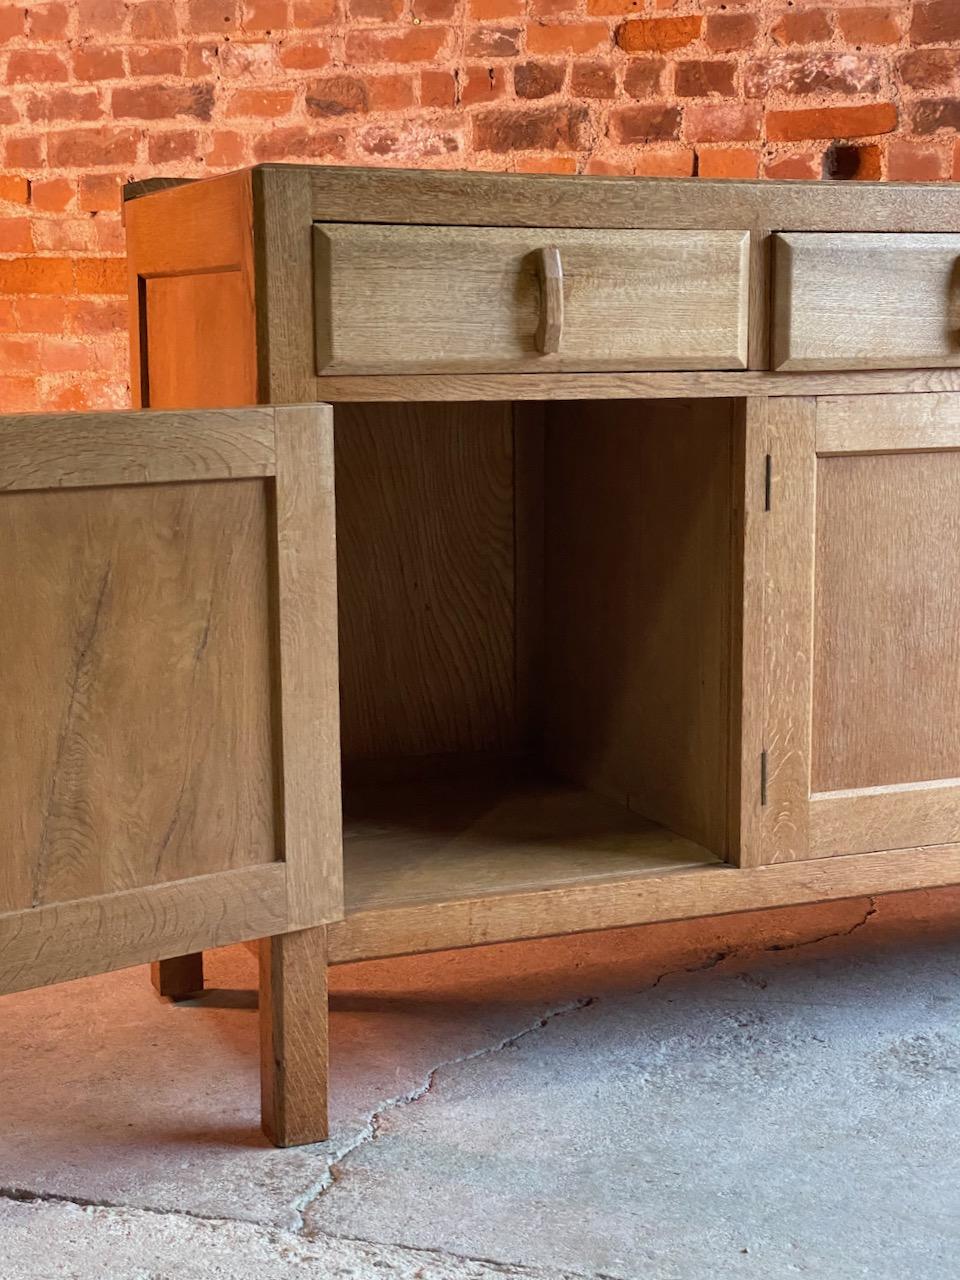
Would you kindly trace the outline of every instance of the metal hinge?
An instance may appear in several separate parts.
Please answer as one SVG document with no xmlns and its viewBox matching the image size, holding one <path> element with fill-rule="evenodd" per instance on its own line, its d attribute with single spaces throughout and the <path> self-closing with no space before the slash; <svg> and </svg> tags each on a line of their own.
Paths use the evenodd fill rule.
<svg viewBox="0 0 960 1280">
<path fill-rule="evenodd" d="M 772 456 L 768 453 L 765 457 L 764 478 L 764 509 L 767 513 L 771 510 L 772 492 Z"/>
<path fill-rule="evenodd" d="M 762 750 L 760 758 L 760 801 L 761 807 L 765 807 L 767 803 L 768 769 L 768 759 L 767 750 Z"/>
</svg>

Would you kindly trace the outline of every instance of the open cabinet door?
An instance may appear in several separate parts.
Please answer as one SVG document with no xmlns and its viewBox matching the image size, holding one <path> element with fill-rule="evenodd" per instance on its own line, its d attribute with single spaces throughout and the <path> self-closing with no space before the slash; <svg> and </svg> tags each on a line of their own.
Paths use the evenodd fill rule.
<svg viewBox="0 0 960 1280">
<path fill-rule="evenodd" d="M 764 513 L 755 517 L 754 559 L 761 564 L 756 595 L 763 675 L 752 695 L 761 705 L 759 839 L 761 863 L 960 843 L 960 470 L 960 394 L 772 399 L 752 410 L 748 436 L 755 474 L 766 471 Z"/>
<path fill-rule="evenodd" d="M 0 993 L 323 924 L 342 915 L 332 420 L 326 405 L 297 408 L 0 418 L 0 769 Z"/>
</svg>

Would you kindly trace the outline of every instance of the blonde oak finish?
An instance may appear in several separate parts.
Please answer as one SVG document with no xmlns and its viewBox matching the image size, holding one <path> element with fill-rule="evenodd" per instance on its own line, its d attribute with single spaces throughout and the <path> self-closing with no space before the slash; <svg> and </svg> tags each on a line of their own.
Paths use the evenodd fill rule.
<svg viewBox="0 0 960 1280">
<path fill-rule="evenodd" d="M 316 406 L 236 412 L 93 415 L 0 419 L 0 541 L 7 552 L 0 592 L 0 641 L 5 675 L 0 685 L 0 746 L 5 764 L 5 805 L 0 813 L 0 992 L 146 962 L 176 958 L 156 983 L 176 995 L 203 984 L 199 956 L 204 948 L 302 928 L 342 915 L 332 433 L 329 410 Z M 318 1111 L 312 1138 L 322 1137 L 325 1122 Z M 283 1026 L 269 1032 L 282 1052 Z"/>
<path fill-rule="evenodd" d="M 745 368 L 747 360 L 747 307 L 750 243 L 746 232 L 641 231 L 582 231 L 344 225 L 325 223 L 314 228 L 318 374 L 536 370 Z M 545 278 L 543 255 L 549 248 L 552 266 Z"/>
<path fill-rule="evenodd" d="M 901 246 L 914 237 L 960 236 L 960 188 L 888 184 L 714 183 L 261 166 L 247 173 L 157 192 L 127 205 L 139 330 L 145 327 L 142 280 L 231 269 L 250 283 L 236 302 L 241 337 L 215 326 L 205 334 L 210 361 L 234 370 L 216 394 L 226 397 L 256 369 L 255 398 L 265 402 L 334 400 L 345 776 L 363 786 L 348 789 L 345 915 L 326 924 L 329 962 L 960 882 L 953 778 L 815 792 L 810 788 L 814 746 L 837 728 L 828 702 L 813 724 L 818 469 L 920 454 L 936 461 L 954 448 L 960 369 L 936 357 L 930 367 L 774 371 L 773 239 L 776 234 L 889 235 Z M 368 244 L 403 231 L 406 244 L 509 236 L 534 250 L 524 289 L 523 353 L 513 372 L 477 372 L 447 363 L 383 373 L 368 338 L 350 353 L 368 373 L 317 372 L 317 332 L 330 308 L 315 286 L 314 240 L 330 246 L 329 231 Z M 559 353 L 540 355 L 536 335 L 543 312 L 536 250 L 559 244 L 565 231 L 577 240 L 715 233 L 746 238 L 745 322 L 735 365 L 672 372 L 617 363 L 604 371 L 562 371 L 573 298 L 566 292 Z M 198 374 L 175 325 L 155 322 L 144 346 L 147 394 L 189 396 Z M 616 697 L 616 666 L 635 699 L 658 700 L 637 673 L 659 653 L 681 714 L 635 725 Z M 660 869 L 635 856 L 633 797 L 649 801 L 672 790 L 671 826 L 644 827 Z M 307 954 L 268 952 L 263 983 L 303 966 L 307 986 L 319 984 L 318 942 Z M 660 632 L 672 602 L 687 601 L 704 627 L 702 637 L 682 636 L 672 652 Z M 731 864 L 675 865 L 684 820 Z M 531 777 L 553 796 L 573 794 L 570 811 L 547 803 L 550 830 L 537 829 L 522 790 Z M 385 302 L 372 290 L 363 307 L 406 305 L 431 320 L 441 302 L 430 293 Z M 699 402 L 705 455 L 670 435 L 696 415 L 689 402 Z M 557 741 L 565 696 L 578 708 L 579 748 Z M 649 548 L 624 554 L 645 507 L 662 568 Z M 595 636 L 562 592 L 588 599 L 602 625 Z M 579 837 L 599 804 L 604 856 Z M 627 663 L 607 664 L 608 651 L 622 655 L 617 626 L 636 638 Z M 449 306 L 462 318 L 458 262 L 451 257 Z M 326 1028 L 314 1003 L 302 1013 L 318 1046 Z M 917 287 L 904 268 L 902 307 L 917 314 Z M 643 446 L 618 421 L 657 423 Z M 869 610 L 857 623 L 868 634 L 888 621 Z M 871 272 L 851 292 L 867 296 L 877 280 Z M 600 322 L 603 346 L 625 340 Z M 362 334 L 370 318 L 345 303 Z M 924 292 L 919 313 L 945 304 Z M 675 463 L 657 471 L 658 443 Z M 413 358 L 393 333 L 394 359 Z M 615 591 L 642 593 L 642 602 L 618 600 Z M 583 439 L 583 458 L 563 436 Z"/>
<path fill-rule="evenodd" d="M 772 862 L 951 843 L 960 833 L 960 626 L 954 593 L 944 586 L 960 577 L 960 524 L 955 500 L 960 480 L 956 402 L 948 397 L 909 397 L 779 401 L 768 404 L 765 445 L 772 459 L 772 493 L 764 540 L 764 675 L 763 692 L 767 795 L 763 815 L 763 861 Z"/>
<path fill-rule="evenodd" d="M 774 369 L 802 370 L 930 367 L 960 365 L 960 235 L 913 235 L 849 233 L 790 233 L 774 236 Z"/>
</svg>

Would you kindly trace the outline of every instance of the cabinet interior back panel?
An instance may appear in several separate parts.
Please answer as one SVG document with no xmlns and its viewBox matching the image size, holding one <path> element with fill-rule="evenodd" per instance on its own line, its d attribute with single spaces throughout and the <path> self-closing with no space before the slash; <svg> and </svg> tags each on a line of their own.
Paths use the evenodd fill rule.
<svg viewBox="0 0 960 1280">
<path fill-rule="evenodd" d="M 932 452 L 822 458 L 818 463 L 812 786 L 817 792 L 960 777 L 960 597 L 954 588 L 960 574 L 960 452 Z"/>
<path fill-rule="evenodd" d="M 6 550 L 0 593 L 0 646 L 4 667 L 0 691 L 0 756 L 4 763 L 4 801 L 0 809 L 0 911 L 37 906 L 271 861 L 275 858 L 267 592 L 267 503 L 264 483 L 255 480 L 108 489 L 67 489 L 0 495 L 0 542 Z"/>
<path fill-rule="evenodd" d="M 515 578 L 514 443 L 510 404 L 378 404 L 337 406 L 335 439 L 343 757 L 346 762 L 403 757 L 497 752 L 514 747 L 517 730 L 514 608 Z"/>
</svg>

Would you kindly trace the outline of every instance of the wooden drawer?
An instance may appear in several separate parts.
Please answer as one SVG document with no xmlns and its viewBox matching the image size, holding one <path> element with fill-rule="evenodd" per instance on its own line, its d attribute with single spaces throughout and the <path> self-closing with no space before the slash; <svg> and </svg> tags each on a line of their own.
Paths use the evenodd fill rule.
<svg viewBox="0 0 960 1280">
<path fill-rule="evenodd" d="M 358 374 L 475 371 L 740 369 L 746 367 L 749 235 L 739 231 L 626 231 L 315 224 L 317 372 Z"/>
<path fill-rule="evenodd" d="M 784 370 L 915 368 L 960 365 L 960 321 L 958 281 L 960 235 L 783 233 L 774 237 L 775 281 L 773 343 L 773 368 Z"/>
</svg>

